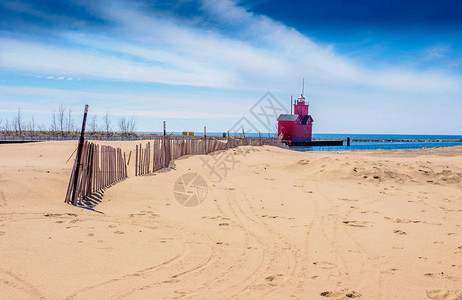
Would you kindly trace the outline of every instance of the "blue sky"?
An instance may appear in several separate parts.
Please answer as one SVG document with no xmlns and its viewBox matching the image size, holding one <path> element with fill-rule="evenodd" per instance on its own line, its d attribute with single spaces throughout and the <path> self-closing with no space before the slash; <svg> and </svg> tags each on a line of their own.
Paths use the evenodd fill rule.
<svg viewBox="0 0 462 300">
<path fill-rule="evenodd" d="M 112 116 L 114 127 L 121 116 L 136 116 L 138 131 L 160 131 L 165 119 L 171 131 L 201 131 L 204 125 L 211 131 L 226 131 L 244 116 L 263 132 L 248 110 L 268 91 L 288 108 L 291 95 L 298 96 L 303 78 L 316 133 L 355 133 L 462 134 L 462 4 L 458 1 L 361 0 L 297 1 L 258 0 L 252 1 L 213 0 L 143 1 L 16 1 L 3 0 L 0 7 L 0 120 L 11 119 L 20 107 L 26 120 L 34 116 L 36 122 L 49 126 L 52 112 L 61 102 L 72 109 L 76 123 L 80 122 L 84 104 L 90 104 L 90 113 L 101 117 L 106 111 Z"/>
</svg>

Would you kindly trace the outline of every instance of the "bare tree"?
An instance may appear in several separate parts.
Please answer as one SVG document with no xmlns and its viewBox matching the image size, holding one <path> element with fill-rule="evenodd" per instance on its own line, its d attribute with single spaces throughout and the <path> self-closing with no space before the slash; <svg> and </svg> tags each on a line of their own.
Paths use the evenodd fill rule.
<svg viewBox="0 0 462 300">
<path fill-rule="evenodd" d="M 72 117 L 72 108 L 69 107 L 68 109 L 67 116 L 65 121 L 66 131 L 69 133 L 75 129 L 75 125 L 74 121 Z"/>
<path fill-rule="evenodd" d="M 58 111 L 57 116 L 59 128 L 62 134 L 64 132 L 65 126 L 64 121 L 65 123 L 65 107 L 62 102 L 58 107 Z"/>
<path fill-rule="evenodd" d="M 136 123 L 137 123 L 136 119 L 132 114 L 132 116 L 128 121 L 128 129 L 130 133 L 134 133 L 136 127 Z"/>
<path fill-rule="evenodd" d="M 5 119 L 3 126 L 3 128 L 2 128 L 4 132 L 8 134 L 10 130 L 10 124 L 8 119 Z"/>
<path fill-rule="evenodd" d="M 136 125 L 136 120 L 134 116 L 132 116 L 132 117 L 128 119 L 124 117 L 121 117 L 119 120 L 119 129 L 122 134 L 127 134 L 134 133 L 134 132 Z"/>
<path fill-rule="evenodd" d="M 112 131 L 111 120 L 109 115 L 108 112 L 106 112 L 103 118 L 104 126 L 107 134 L 108 133 L 111 131 Z"/>
<path fill-rule="evenodd" d="M 91 133 L 96 133 L 98 130 L 97 120 L 97 116 L 96 115 L 92 115 L 89 120 L 88 125 L 88 127 Z"/>
<path fill-rule="evenodd" d="M 122 134 L 127 134 L 128 132 L 128 122 L 125 117 L 121 117 L 119 120 L 119 129 Z"/>
<path fill-rule="evenodd" d="M 13 126 L 16 133 L 17 134 L 22 135 L 23 124 L 21 112 L 19 107 L 17 115 L 14 119 L 13 122 Z"/>
<path fill-rule="evenodd" d="M 56 132 L 57 130 L 57 120 L 55 111 L 53 111 L 52 116 L 51 124 L 50 129 L 52 132 Z"/>
<path fill-rule="evenodd" d="M 46 127 L 42 124 L 38 124 L 40 125 L 37 125 L 37 130 L 40 132 L 45 132 L 46 131 Z"/>
<path fill-rule="evenodd" d="M 32 133 L 33 135 L 35 131 L 35 115 L 32 115 L 31 121 L 30 124 L 30 130 Z"/>
</svg>

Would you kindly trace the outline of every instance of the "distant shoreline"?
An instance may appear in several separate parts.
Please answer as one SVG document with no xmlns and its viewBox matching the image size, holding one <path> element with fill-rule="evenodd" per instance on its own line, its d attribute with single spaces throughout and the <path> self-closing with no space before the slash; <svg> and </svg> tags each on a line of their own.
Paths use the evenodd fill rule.
<svg viewBox="0 0 462 300">
<path fill-rule="evenodd" d="M 13 133 L 8 134 L 0 133 L 0 143 L 20 142 L 43 141 L 51 140 L 56 141 L 77 140 L 81 134 L 77 132 L 55 132 L 45 131 L 43 132 L 26 132 L 20 135 Z M 93 140 L 123 141 L 156 139 L 160 138 L 164 135 L 160 133 L 134 133 L 124 134 L 116 132 L 91 132 L 85 134 L 86 139 Z M 462 142 L 462 136 L 454 136 L 454 138 L 411 138 L 411 134 L 409 138 L 360 138 L 350 137 L 350 141 L 355 142 L 381 142 L 385 143 L 392 142 L 449 142 Z M 184 138 L 189 139 L 199 139 L 203 138 L 203 135 L 186 136 L 174 132 L 172 133 L 167 133 L 167 135 L 173 138 L 178 139 Z M 341 140 L 346 141 L 347 137 L 323 138 L 313 138 L 314 141 L 337 141 Z M 215 132 L 207 133 L 207 137 L 217 139 L 225 139 L 222 134 L 218 134 Z M 246 135 L 246 137 L 259 138 L 258 134 L 252 133 Z M 232 138 L 242 138 L 242 134 L 238 135 L 232 134 Z M 261 135 L 261 137 L 266 139 L 270 136 L 266 133 Z M 430 136 L 437 137 L 437 135 L 428 135 Z M 270 137 L 274 139 L 274 135 Z"/>
</svg>

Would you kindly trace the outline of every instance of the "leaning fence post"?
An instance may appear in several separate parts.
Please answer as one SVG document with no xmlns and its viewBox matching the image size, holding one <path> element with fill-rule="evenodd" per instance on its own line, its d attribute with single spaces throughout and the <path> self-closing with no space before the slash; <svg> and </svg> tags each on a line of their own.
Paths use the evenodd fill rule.
<svg viewBox="0 0 462 300">
<path fill-rule="evenodd" d="M 130 151 L 127 164 L 126 163 L 127 167 L 130 163 L 130 162 L 132 151 Z"/>
<path fill-rule="evenodd" d="M 88 110 L 88 106 L 86 103 L 85 107 L 82 125 L 81 134 L 80 136 L 76 159 L 77 159 L 76 165 L 76 169 L 74 179 L 72 201 L 75 206 L 77 202 L 76 195 L 76 187 L 79 175 L 80 164 L 81 160 L 81 156 L 84 143 L 84 135 L 87 116 Z"/>
</svg>

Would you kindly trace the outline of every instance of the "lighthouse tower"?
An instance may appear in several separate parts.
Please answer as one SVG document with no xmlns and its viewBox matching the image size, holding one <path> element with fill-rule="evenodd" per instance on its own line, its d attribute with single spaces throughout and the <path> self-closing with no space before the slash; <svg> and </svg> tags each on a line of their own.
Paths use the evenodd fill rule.
<svg viewBox="0 0 462 300">
<path fill-rule="evenodd" d="M 297 114 L 301 116 L 302 119 L 304 117 L 302 116 L 308 115 L 308 111 L 309 105 L 307 104 L 305 104 L 305 98 L 302 93 L 300 97 L 297 98 L 295 103 L 294 106 L 294 114 Z"/>
<path fill-rule="evenodd" d="M 294 104 L 294 114 L 281 114 L 278 119 L 278 135 L 282 141 L 285 141 L 289 143 L 296 142 L 310 142 L 312 139 L 312 124 L 314 120 L 309 114 L 309 105 L 304 101 L 306 100 L 303 95 L 304 89 L 303 85 L 301 95 L 296 100 Z"/>
</svg>

